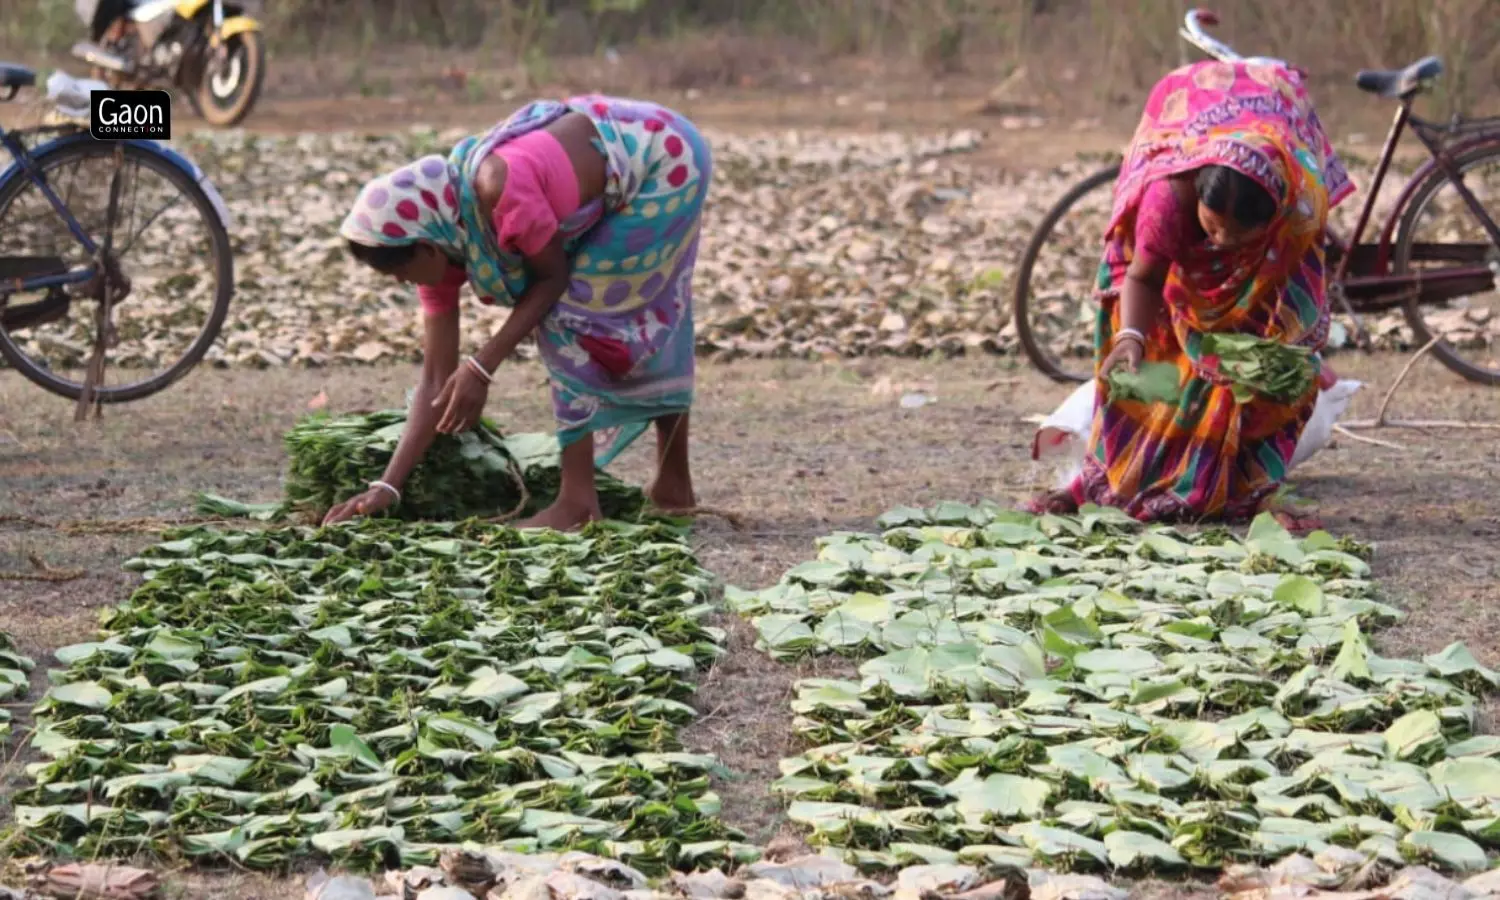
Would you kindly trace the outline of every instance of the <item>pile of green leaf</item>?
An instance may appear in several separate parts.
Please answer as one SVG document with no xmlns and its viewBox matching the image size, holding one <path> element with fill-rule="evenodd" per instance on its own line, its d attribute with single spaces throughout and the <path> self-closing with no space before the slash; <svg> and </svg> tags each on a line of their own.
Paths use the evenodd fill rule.
<svg viewBox="0 0 1500 900">
<path fill-rule="evenodd" d="M 1077 517 L 1032 516 L 995 507 L 948 504 L 931 511 L 902 509 L 883 517 L 881 535 L 836 534 L 821 541 L 817 559 L 794 568 L 775 586 L 760 592 L 729 590 L 728 601 L 754 621 L 763 647 L 780 659 L 829 652 L 861 658 L 858 679 L 812 678 L 798 684 L 794 727 L 811 749 L 783 763 L 775 788 L 816 843 L 842 849 L 852 863 L 874 868 L 955 861 L 1157 870 L 1210 868 L 1342 845 L 1397 864 L 1415 859 L 1462 872 L 1487 866 L 1486 849 L 1500 848 L 1500 736 L 1475 736 L 1477 696 L 1500 682 L 1459 643 L 1419 660 L 1381 657 L 1368 636 L 1401 614 L 1377 599 L 1362 548 L 1320 532 L 1297 541 L 1268 516 L 1256 521 L 1243 541 L 1222 530 L 1189 534 L 1164 527 L 1143 527 L 1114 510 L 1087 510 Z"/>
<path fill-rule="evenodd" d="M 24 699 L 29 687 L 29 674 L 34 667 L 33 661 L 19 652 L 12 635 L 0 629 L 0 747 L 6 743 L 11 733 L 11 716 L 5 705 Z"/>
<path fill-rule="evenodd" d="M 1279 341 L 1261 339 L 1251 335 L 1227 333 L 1205 333 L 1200 348 L 1203 356 L 1217 356 L 1219 373 L 1229 379 L 1241 402 L 1247 402 L 1254 392 L 1280 402 L 1289 402 L 1304 396 L 1313 386 L 1316 375 L 1310 351 L 1306 348 L 1288 345 Z"/>
<path fill-rule="evenodd" d="M 49 692 L 36 704 L 30 786 L 16 794 L 12 851 L 80 858 L 156 855 L 263 869 L 284 867 L 310 856 L 357 869 L 433 862 L 440 847 L 465 842 L 519 851 L 581 849 L 623 860 L 645 871 L 713 866 L 755 855 L 718 818 L 719 799 L 708 789 L 714 758 L 682 752 L 678 733 L 695 714 L 687 704 L 695 671 L 720 656 L 723 633 L 704 624 L 712 582 L 676 532 L 663 525 L 596 524 L 573 536 L 468 523 L 425 526 L 370 521 L 328 529 L 288 528 L 245 533 L 190 530 L 176 533 L 127 565 L 148 577 L 125 604 L 108 614 L 97 640 L 59 649 Z"/>
<path fill-rule="evenodd" d="M 473 430 L 457 435 L 439 435 L 402 487 L 402 502 L 390 512 L 401 519 L 449 521 L 506 514 L 518 508 L 528 515 L 546 507 L 555 499 L 561 486 L 560 447 L 554 435 L 529 433 L 504 437 L 489 422 L 483 422 Z M 335 417 L 322 414 L 306 418 L 287 433 L 284 441 L 289 457 L 284 497 L 289 506 L 323 511 L 368 489 L 369 482 L 381 478 L 405 426 L 406 411 L 389 410 Z M 643 492 L 601 472 L 596 478 L 602 512 L 609 518 L 629 519 L 638 516 L 644 506 Z M 525 506 L 517 478 L 526 484 Z"/>
</svg>

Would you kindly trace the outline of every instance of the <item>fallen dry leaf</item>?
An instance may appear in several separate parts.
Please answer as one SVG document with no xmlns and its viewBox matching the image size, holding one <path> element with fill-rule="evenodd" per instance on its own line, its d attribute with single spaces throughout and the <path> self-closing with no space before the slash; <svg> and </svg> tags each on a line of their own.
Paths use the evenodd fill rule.
<svg viewBox="0 0 1500 900">
<path fill-rule="evenodd" d="M 159 878 L 154 872 L 134 867 L 95 863 L 61 865 L 52 869 L 46 875 L 45 890 L 54 896 L 71 900 L 146 900 L 157 895 L 160 888 Z"/>
<path fill-rule="evenodd" d="M 979 145 L 979 134 L 726 134 L 709 131 L 717 163 L 695 285 L 695 324 L 699 350 L 710 358 L 912 356 L 1018 352 L 1010 310 L 1016 270 L 1035 225 L 1059 196 L 1102 161 L 1076 160 L 1049 170 L 1019 174 L 970 163 L 965 154 Z M 231 132 L 195 133 L 174 143 L 206 171 L 231 213 L 236 286 L 229 317 L 206 359 L 213 365 L 256 367 L 414 361 L 420 356 L 422 325 L 414 290 L 351 261 L 336 228 L 363 181 L 428 152 L 446 152 L 462 133 L 418 129 L 374 138 L 350 134 L 256 135 Z M 179 204 L 150 225 L 124 256 L 135 287 L 118 311 L 121 341 L 110 357 L 112 367 L 160 366 L 179 357 L 202 323 L 213 278 L 206 253 L 183 245 L 195 213 Z M 1033 324 L 1042 343 L 1086 369 L 1092 338 L 1094 304 L 1091 297 L 1111 197 L 1105 184 L 1053 235 L 1033 277 Z M 1490 297 L 1429 315 L 1427 321 L 1454 342 L 1500 347 L 1500 313 Z M 25 350 L 56 367 L 82 359 L 91 333 L 79 303 L 66 320 L 24 334 Z M 34 225 L 8 216 L 0 252 L 17 254 L 67 246 L 69 238 L 55 218 L 39 205 Z M 505 310 L 466 301 L 462 307 L 463 336 L 470 352 L 501 326 Z M 1398 310 L 1364 321 L 1381 346 L 1410 347 L 1409 332 Z M 1430 230 L 1438 236 L 1464 237 L 1441 202 Z M 1389 211 L 1404 179 L 1389 178 L 1375 210 L 1377 220 Z M 1334 222 L 1348 231 L 1359 204 L 1350 200 L 1334 211 Z M 1031 127 L 1024 115 L 1001 126 Z"/>
</svg>

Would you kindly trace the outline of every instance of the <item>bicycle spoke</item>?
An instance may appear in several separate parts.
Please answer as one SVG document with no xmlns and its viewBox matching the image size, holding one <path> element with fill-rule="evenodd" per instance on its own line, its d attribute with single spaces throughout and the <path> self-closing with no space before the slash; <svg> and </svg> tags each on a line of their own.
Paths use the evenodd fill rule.
<svg viewBox="0 0 1500 900">
<path fill-rule="evenodd" d="M 1436 276 L 1460 269 L 1483 271 L 1486 266 L 1500 266 L 1500 247 L 1493 242 L 1489 228 L 1467 203 L 1463 193 L 1452 181 L 1443 180 L 1419 191 L 1403 217 L 1403 226 L 1397 249 L 1397 269 Z M 1407 308 L 1406 315 L 1412 329 L 1411 345 L 1421 345 L 1434 336 L 1442 340 L 1432 353 L 1446 365 L 1470 379 L 1500 384 L 1500 289 L 1476 290 L 1473 283 L 1457 287 L 1446 300 L 1429 286 L 1420 302 Z M 1478 150 L 1458 161 L 1466 191 L 1492 219 L 1500 215 L 1500 153 Z"/>
<path fill-rule="evenodd" d="M 132 247 L 137 239 L 159 218 L 167 212 L 185 202 L 182 198 L 178 197 L 166 203 L 149 217 L 142 225 L 140 229 L 131 234 L 129 241 L 118 252 L 123 255 Z"/>
<path fill-rule="evenodd" d="M 127 146 L 77 145 L 42 163 L 46 179 L 76 223 L 118 267 L 101 269 L 101 290 L 68 288 L 71 301 L 54 317 L 12 334 L 0 328 L 0 347 L 34 380 L 75 399 L 112 401 L 154 392 L 199 360 L 210 347 L 228 298 L 228 241 L 194 182 L 168 162 Z M 28 180 L 0 196 L 0 254 L 59 256 L 74 271 L 92 261 L 35 184 Z"/>
</svg>

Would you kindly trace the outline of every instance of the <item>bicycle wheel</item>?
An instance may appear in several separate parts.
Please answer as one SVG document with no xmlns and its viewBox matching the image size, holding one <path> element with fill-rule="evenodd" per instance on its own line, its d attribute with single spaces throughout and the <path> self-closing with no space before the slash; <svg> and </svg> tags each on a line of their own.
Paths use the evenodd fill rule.
<svg viewBox="0 0 1500 900">
<path fill-rule="evenodd" d="M 224 324 L 232 293 L 232 253 L 228 236 L 207 195 L 189 174 L 153 152 L 135 145 L 85 141 L 45 148 L 34 158 L 45 179 L 86 233 L 102 246 L 108 218 L 108 200 L 117 149 L 122 152 L 120 198 L 114 217 L 113 257 L 130 283 L 129 293 L 112 305 L 112 333 L 104 379 L 94 395 L 102 404 L 132 401 L 157 393 L 182 377 L 204 357 Z M 0 357 L 32 382 L 60 396 L 76 400 L 82 392 L 84 371 L 94 340 L 97 299 L 78 293 L 52 292 L 46 302 L 62 299 L 61 309 L 23 329 L 0 326 Z M 91 259 L 33 181 L 17 176 L 0 188 L 0 257 L 50 257 L 64 260 L 65 269 L 90 265 Z M 14 311 L 35 295 L 11 294 L 7 302 Z"/>
<path fill-rule="evenodd" d="M 1121 167 L 1117 164 L 1088 176 L 1067 192 L 1045 215 L 1033 233 L 1018 270 L 1013 298 L 1014 324 L 1024 353 L 1038 370 L 1057 381 L 1080 383 L 1092 377 L 1094 319 L 1099 250 L 1112 203 L 1112 188 Z M 1060 241 L 1065 246 L 1047 250 L 1052 240 Z"/>
<path fill-rule="evenodd" d="M 1453 185 L 1441 171 L 1432 171 L 1414 193 L 1400 220 L 1393 259 L 1393 271 L 1404 274 L 1464 265 L 1500 265 L 1500 251 Z M 1500 290 L 1492 289 L 1482 293 L 1459 297 L 1436 304 L 1424 304 L 1416 297 L 1407 300 L 1402 309 L 1418 348 L 1440 337 L 1430 352 L 1448 368 L 1471 382 L 1500 386 Z M 1500 145 L 1476 148 L 1459 156 L 1456 163 L 1465 184 L 1493 218 L 1500 218 Z M 1484 262 L 1413 261 L 1416 243 L 1489 245 Z"/>
</svg>

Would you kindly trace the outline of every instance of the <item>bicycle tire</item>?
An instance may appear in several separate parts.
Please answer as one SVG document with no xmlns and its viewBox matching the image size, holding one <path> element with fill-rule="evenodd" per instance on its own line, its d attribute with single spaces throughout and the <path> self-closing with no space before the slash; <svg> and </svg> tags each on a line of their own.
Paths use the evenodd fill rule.
<svg viewBox="0 0 1500 900">
<path fill-rule="evenodd" d="M 1052 380 L 1067 383 L 1082 383 L 1093 377 L 1092 365 L 1083 373 L 1069 372 L 1042 347 L 1032 327 L 1030 316 L 1030 283 L 1037 259 L 1050 234 L 1078 200 L 1107 183 L 1112 184 L 1118 177 L 1122 165 L 1118 164 L 1096 172 L 1076 184 L 1052 206 L 1035 229 L 1018 268 L 1012 303 L 1012 312 L 1018 338 L 1025 354 L 1032 365 Z"/>
<path fill-rule="evenodd" d="M 1446 173 L 1439 169 L 1432 169 L 1424 178 L 1401 213 L 1392 262 L 1393 272 L 1404 274 L 1409 270 L 1411 249 L 1420 214 L 1436 192 L 1449 183 Z M 1470 382 L 1488 385 L 1500 385 L 1500 370 L 1482 368 L 1467 361 L 1445 340 L 1439 340 L 1430 351 L 1443 365 Z M 1423 305 L 1416 296 L 1403 302 L 1402 311 L 1419 347 L 1426 345 L 1438 336 L 1428 327 L 1422 312 Z M 1500 166 L 1500 142 L 1478 147 L 1460 154 L 1453 162 L 1462 174 L 1481 160 L 1491 160 Z"/>
<path fill-rule="evenodd" d="M 202 329 L 181 358 L 161 372 L 146 380 L 118 387 L 100 386 L 93 395 L 98 402 L 114 404 L 138 400 L 156 394 L 179 380 L 198 364 L 219 335 L 228 312 L 233 292 L 233 260 L 229 237 L 210 199 L 193 177 L 167 159 L 140 147 L 126 143 L 121 149 L 127 161 L 139 164 L 164 177 L 191 201 L 209 228 L 213 250 L 216 287 L 213 305 Z M 82 385 L 67 380 L 38 365 L 16 345 L 8 331 L 0 326 L 0 357 L 31 382 L 54 394 L 76 401 L 82 393 Z M 89 140 L 46 148 L 32 157 L 41 171 L 71 161 L 114 155 L 116 144 Z M 4 226 L 4 216 L 21 191 L 33 182 L 18 175 L 0 187 L 0 227 Z"/>
</svg>

